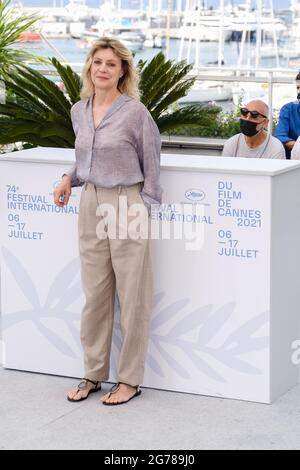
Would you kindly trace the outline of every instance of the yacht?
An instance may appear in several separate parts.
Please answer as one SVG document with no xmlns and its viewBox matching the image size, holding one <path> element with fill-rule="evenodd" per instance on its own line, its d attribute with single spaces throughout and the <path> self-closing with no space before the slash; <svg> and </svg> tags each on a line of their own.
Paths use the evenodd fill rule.
<svg viewBox="0 0 300 470">
<path fill-rule="evenodd" d="M 187 1 L 187 8 L 184 15 L 183 24 L 179 31 L 181 39 L 183 37 L 189 40 L 195 40 L 203 42 L 213 41 L 211 42 L 219 41 L 220 33 L 220 27 L 223 27 L 223 37 L 225 41 L 229 41 L 231 38 L 231 31 L 228 29 L 230 24 L 229 20 L 220 14 L 219 10 L 199 9 L 197 3 L 191 7 Z"/>
<path fill-rule="evenodd" d="M 292 12 L 292 24 L 289 33 L 290 40 L 293 41 L 295 40 L 300 41 L 300 1 L 294 0 L 292 2 L 291 10 Z"/>
<path fill-rule="evenodd" d="M 142 12 L 138 12 L 131 10 L 119 10 L 112 6 L 111 2 L 106 2 L 99 9 L 100 12 L 98 21 L 88 29 L 83 32 L 82 37 L 88 41 L 93 40 L 102 36 L 110 36 L 118 38 L 127 47 L 133 51 L 143 48 L 143 45 L 146 39 L 144 32 L 149 27 L 149 23 Z"/>
<path fill-rule="evenodd" d="M 231 86 L 218 83 L 218 82 L 209 81 L 204 83 L 197 80 L 186 96 L 180 99 L 179 102 L 180 105 L 203 103 L 215 102 L 224 101 L 231 101 L 233 97 L 232 88 Z"/>
<path fill-rule="evenodd" d="M 232 39 L 241 40 L 243 31 L 246 31 L 248 38 L 255 40 L 255 35 L 259 22 L 262 34 L 265 38 L 272 37 L 275 32 L 281 34 L 287 30 L 285 23 L 281 18 L 273 16 L 271 10 L 264 9 L 261 15 L 256 11 L 247 12 L 247 4 L 242 4 L 234 7 L 230 6 L 221 11 L 219 8 L 214 10 L 200 7 L 198 0 L 187 0 L 187 4 L 184 16 L 183 24 L 180 30 L 180 37 L 184 37 L 189 40 L 208 41 L 219 41 L 220 37 L 220 28 L 222 31 L 223 41 L 228 41 Z M 300 35 L 300 27 L 298 30 Z"/>
<path fill-rule="evenodd" d="M 147 33 L 146 34 L 146 38 L 143 45 L 144 45 L 145 48 L 155 48 L 162 49 L 166 47 L 166 38 L 161 35 L 163 34 L 159 33 L 156 34 L 149 32 Z"/>
<path fill-rule="evenodd" d="M 229 24 L 228 29 L 231 30 L 231 34 L 240 33 L 241 35 L 244 30 L 248 33 L 254 37 L 258 27 L 258 23 L 260 25 L 261 33 L 264 38 L 272 37 L 274 32 L 282 34 L 287 31 L 287 27 L 282 19 L 271 14 L 271 11 L 263 10 L 261 17 L 257 11 L 252 11 L 247 13 L 244 9 L 242 5 L 237 8 L 233 9 L 232 13 L 228 16 Z"/>
</svg>

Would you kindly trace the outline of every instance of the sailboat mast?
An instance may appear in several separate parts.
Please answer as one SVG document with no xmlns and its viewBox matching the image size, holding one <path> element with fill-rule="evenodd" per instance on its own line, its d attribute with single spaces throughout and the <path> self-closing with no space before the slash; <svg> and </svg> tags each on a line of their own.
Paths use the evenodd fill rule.
<svg viewBox="0 0 300 470">
<path fill-rule="evenodd" d="M 219 34 L 219 38 L 218 57 L 218 64 L 219 68 L 221 68 L 223 60 L 224 54 L 224 23 L 225 5 L 224 0 L 220 0 L 220 19 Z"/>
<path fill-rule="evenodd" d="M 243 59 L 244 53 L 245 43 L 247 38 L 248 22 L 248 17 L 250 16 L 251 8 L 251 0 L 246 0 L 245 3 L 245 21 L 243 26 L 243 30 L 241 44 L 240 53 L 238 63 L 238 68 L 239 70 L 242 66 Z"/>
<path fill-rule="evenodd" d="M 258 68 L 260 64 L 261 52 L 262 33 L 261 20 L 262 22 L 263 9 L 262 0 L 256 0 L 257 11 L 256 24 L 256 48 L 255 63 L 255 67 Z"/>
</svg>

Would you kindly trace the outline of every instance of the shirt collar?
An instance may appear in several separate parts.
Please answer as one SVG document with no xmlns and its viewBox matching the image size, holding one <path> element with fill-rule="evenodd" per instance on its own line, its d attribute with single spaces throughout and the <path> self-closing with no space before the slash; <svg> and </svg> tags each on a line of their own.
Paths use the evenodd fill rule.
<svg viewBox="0 0 300 470">
<path fill-rule="evenodd" d="M 94 124 L 92 108 L 93 99 L 94 95 L 88 98 L 87 104 L 88 118 L 89 125 L 90 125 L 93 131 L 94 131 L 100 128 L 104 122 L 106 120 L 110 117 L 123 106 L 126 102 L 131 100 L 132 98 L 125 94 L 121 94 L 120 96 L 116 98 L 110 107 L 105 114 L 101 122 L 97 128 L 95 130 Z"/>
</svg>

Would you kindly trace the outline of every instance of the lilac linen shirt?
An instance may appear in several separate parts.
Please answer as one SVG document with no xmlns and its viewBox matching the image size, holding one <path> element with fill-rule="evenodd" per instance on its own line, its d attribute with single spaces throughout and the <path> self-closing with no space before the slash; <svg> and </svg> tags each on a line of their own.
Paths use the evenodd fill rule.
<svg viewBox="0 0 300 470">
<path fill-rule="evenodd" d="M 81 100 L 74 105 L 71 110 L 72 123 L 76 137 L 75 146 L 76 163 L 67 174 L 72 178 L 72 187 L 80 186 L 87 182 L 94 184 L 98 187 L 111 188 L 117 186 L 129 186 L 143 181 L 141 196 L 149 211 L 151 204 L 160 204 L 162 191 L 159 183 L 161 139 L 159 131 L 147 108 L 140 101 L 123 94 L 115 100 L 104 116 L 99 126 L 95 129 L 93 118 L 92 103 L 93 97 Z"/>
</svg>

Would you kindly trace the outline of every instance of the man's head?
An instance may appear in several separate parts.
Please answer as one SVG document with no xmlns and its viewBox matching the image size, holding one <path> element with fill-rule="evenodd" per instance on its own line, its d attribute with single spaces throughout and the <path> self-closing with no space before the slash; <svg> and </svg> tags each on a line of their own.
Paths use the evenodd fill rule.
<svg viewBox="0 0 300 470">
<path fill-rule="evenodd" d="M 300 100 L 300 70 L 296 78 L 297 96 L 297 99 Z"/>
<path fill-rule="evenodd" d="M 241 130 L 243 134 L 249 137 L 253 137 L 268 127 L 269 119 L 269 109 L 267 104 L 260 100 L 252 100 L 245 106 L 240 109 L 241 114 L 240 121 Z"/>
</svg>

